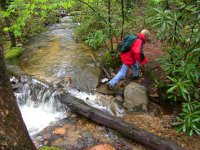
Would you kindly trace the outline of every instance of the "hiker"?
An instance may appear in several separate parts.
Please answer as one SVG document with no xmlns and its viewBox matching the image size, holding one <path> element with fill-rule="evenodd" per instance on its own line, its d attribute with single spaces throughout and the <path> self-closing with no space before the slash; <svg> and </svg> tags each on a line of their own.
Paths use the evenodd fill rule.
<svg viewBox="0 0 200 150">
<path fill-rule="evenodd" d="M 130 50 L 125 52 L 120 52 L 120 57 L 123 64 L 120 70 L 115 77 L 112 78 L 107 84 L 108 89 L 113 89 L 113 88 L 119 81 L 125 77 L 127 73 L 129 68 L 131 67 L 132 68 L 132 72 L 133 74 L 132 79 L 134 80 L 138 79 L 139 75 L 139 70 L 138 63 L 143 65 L 144 64 L 148 62 L 147 58 L 145 58 L 143 51 L 143 45 L 149 37 L 150 34 L 148 30 L 144 29 L 139 33 L 137 34 L 137 38 L 132 44 L 130 47 Z"/>
</svg>

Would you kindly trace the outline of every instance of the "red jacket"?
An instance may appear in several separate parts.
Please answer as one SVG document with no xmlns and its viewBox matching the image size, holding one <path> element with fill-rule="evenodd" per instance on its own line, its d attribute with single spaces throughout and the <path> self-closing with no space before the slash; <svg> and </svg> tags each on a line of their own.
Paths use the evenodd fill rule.
<svg viewBox="0 0 200 150">
<path fill-rule="evenodd" d="M 146 41 L 146 39 L 144 35 L 140 33 L 136 35 L 139 37 L 139 38 L 135 40 L 133 44 L 131 45 L 130 50 L 131 51 L 125 52 L 120 52 L 121 61 L 126 65 L 129 66 L 133 65 L 137 60 L 140 64 L 145 64 L 148 60 L 149 59 L 145 58 L 143 51 L 142 44 L 143 41 L 143 45 Z"/>
</svg>

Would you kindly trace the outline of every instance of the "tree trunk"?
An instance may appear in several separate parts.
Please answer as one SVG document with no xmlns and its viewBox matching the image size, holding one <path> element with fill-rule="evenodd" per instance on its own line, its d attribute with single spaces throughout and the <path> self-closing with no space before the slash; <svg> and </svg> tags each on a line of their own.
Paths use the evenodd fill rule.
<svg viewBox="0 0 200 150">
<path fill-rule="evenodd" d="M 29 135 L 25 125 L 22 118 L 21 114 L 16 101 L 8 76 L 6 72 L 6 67 L 4 58 L 3 53 L 2 43 L 1 43 L 0 44 L 0 149 L 7 150 L 7 149 L 12 150 L 21 150 L 19 149 L 28 150 L 36 150 L 36 149 Z M 2 36 L 0 35 L 0 43 L 2 39 L 1 38 Z"/>
<path fill-rule="evenodd" d="M 124 36 L 124 22 L 125 18 L 124 11 L 124 0 L 121 0 L 121 9 L 122 21 L 122 25 L 121 38 L 120 40 L 122 40 Z"/>
<path fill-rule="evenodd" d="M 112 31 L 111 18 L 111 4 L 110 0 L 108 0 L 108 16 L 109 30 L 110 41 L 111 47 L 111 51 L 113 51 L 113 46 L 112 35 Z"/>
<path fill-rule="evenodd" d="M 95 122 L 113 129 L 121 133 L 128 138 L 140 143 L 141 144 L 156 150 L 182 150 L 182 148 L 178 146 L 175 142 L 165 139 L 161 138 L 146 131 L 147 130 L 140 129 L 136 127 L 132 124 L 126 122 L 119 118 L 113 116 L 86 104 L 81 100 L 77 98 L 70 96 L 70 94 L 67 94 L 63 96 L 62 95 L 61 102 L 66 105 L 73 111 L 77 113 L 90 119 Z"/>
<path fill-rule="evenodd" d="M 16 47 L 16 39 L 14 33 L 12 31 L 8 31 L 10 38 L 11 43 L 11 47 Z M 1 9 L 4 11 L 6 11 L 6 0 L 1 0 L 0 3 Z M 4 19 L 7 27 L 10 27 L 11 25 L 10 21 L 8 17 L 5 17 Z"/>
</svg>

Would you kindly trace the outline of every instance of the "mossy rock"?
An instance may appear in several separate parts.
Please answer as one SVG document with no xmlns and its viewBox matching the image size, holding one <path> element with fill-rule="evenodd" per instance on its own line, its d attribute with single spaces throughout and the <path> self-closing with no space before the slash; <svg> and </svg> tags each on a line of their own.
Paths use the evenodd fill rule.
<svg viewBox="0 0 200 150">
<path fill-rule="evenodd" d="M 42 146 L 42 147 L 38 149 L 40 150 L 60 150 L 62 149 L 54 147 Z"/>
<path fill-rule="evenodd" d="M 5 59 L 10 59 L 15 58 L 20 56 L 24 50 L 22 47 L 14 47 L 9 50 L 6 50 L 5 53 Z"/>
</svg>

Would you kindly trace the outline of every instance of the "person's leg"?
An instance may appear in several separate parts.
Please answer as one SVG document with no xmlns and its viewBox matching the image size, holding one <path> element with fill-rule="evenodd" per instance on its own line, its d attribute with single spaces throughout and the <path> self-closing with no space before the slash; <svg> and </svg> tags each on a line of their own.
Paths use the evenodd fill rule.
<svg viewBox="0 0 200 150">
<path fill-rule="evenodd" d="M 114 77 L 107 83 L 110 84 L 111 86 L 115 86 L 121 79 L 125 77 L 129 67 L 124 64 L 123 64 L 120 70 L 115 77 Z"/>
<path fill-rule="evenodd" d="M 138 78 L 139 76 L 139 66 L 137 60 L 133 66 L 132 64 L 132 68 L 133 76 L 134 78 Z"/>
</svg>

